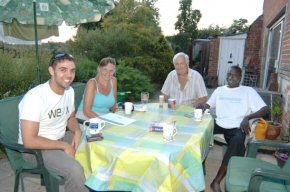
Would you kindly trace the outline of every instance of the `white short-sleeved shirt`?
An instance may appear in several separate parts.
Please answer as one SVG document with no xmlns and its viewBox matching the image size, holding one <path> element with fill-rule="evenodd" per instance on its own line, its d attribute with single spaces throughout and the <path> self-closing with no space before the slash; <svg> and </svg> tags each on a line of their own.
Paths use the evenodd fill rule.
<svg viewBox="0 0 290 192">
<path fill-rule="evenodd" d="M 219 87 L 214 91 L 210 98 L 207 102 L 211 108 L 216 108 L 216 123 L 221 127 L 227 129 L 240 127 L 240 123 L 241 123 L 244 117 L 252 113 L 256 112 L 266 105 L 265 103 L 259 95 L 253 88 L 245 86 L 241 86 L 234 88 L 229 88 L 226 84 L 225 86 Z"/>
<path fill-rule="evenodd" d="M 176 99 L 178 105 L 185 104 L 191 105 L 194 99 L 195 99 L 207 96 L 207 93 L 203 78 L 202 77 L 197 71 L 190 69 L 188 71 L 188 80 L 183 90 L 181 90 L 181 87 L 178 79 L 178 75 L 176 71 L 176 70 L 171 71 L 168 75 L 161 90 L 162 94 L 169 95 L 171 99 L 172 98 Z"/>
<path fill-rule="evenodd" d="M 19 134 L 18 143 L 22 144 L 21 125 L 21 119 L 30 121 L 39 122 L 39 130 L 38 135 L 52 140 L 56 140 L 60 139 L 64 137 L 67 124 L 67 122 L 73 111 L 75 110 L 74 105 L 74 90 L 70 87 L 66 90 L 65 90 L 63 95 L 59 95 L 52 91 L 50 87 L 49 82 L 39 85 L 27 92 L 21 101 L 18 106 L 19 112 Z"/>
</svg>

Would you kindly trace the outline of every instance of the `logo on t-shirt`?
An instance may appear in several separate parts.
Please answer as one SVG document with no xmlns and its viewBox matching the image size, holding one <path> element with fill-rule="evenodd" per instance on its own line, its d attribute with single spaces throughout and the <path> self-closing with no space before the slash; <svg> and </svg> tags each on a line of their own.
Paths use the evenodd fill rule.
<svg viewBox="0 0 290 192">
<path fill-rule="evenodd" d="M 66 115 L 70 113 L 68 106 L 64 108 L 59 108 L 52 110 L 48 113 L 49 119 L 61 117 L 62 115 Z"/>
<path fill-rule="evenodd" d="M 220 96 L 220 101 L 225 101 L 231 103 L 241 103 L 241 98 L 237 97 L 237 98 L 232 97 Z"/>
</svg>

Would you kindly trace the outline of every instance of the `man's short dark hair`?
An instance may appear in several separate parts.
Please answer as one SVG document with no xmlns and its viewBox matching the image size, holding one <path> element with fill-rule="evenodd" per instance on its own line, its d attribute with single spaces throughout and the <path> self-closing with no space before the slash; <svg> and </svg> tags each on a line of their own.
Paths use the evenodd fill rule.
<svg viewBox="0 0 290 192">
<path fill-rule="evenodd" d="M 235 70 L 237 72 L 241 75 L 242 75 L 242 70 L 238 65 L 234 65 L 230 67 L 232 68 L 231 69 Z"/>
<path fill-rule="evenodd" d="M 73 56 L 72 55 L 65 52 L 58 52 L 56 53 L 52 56 L 50 60 L 50 65 L 48 65 L 54 68 L 57 64 L 58 63 L 61 61 L 67 60 L 75 62 L 75 60 Z"/>
</svg>

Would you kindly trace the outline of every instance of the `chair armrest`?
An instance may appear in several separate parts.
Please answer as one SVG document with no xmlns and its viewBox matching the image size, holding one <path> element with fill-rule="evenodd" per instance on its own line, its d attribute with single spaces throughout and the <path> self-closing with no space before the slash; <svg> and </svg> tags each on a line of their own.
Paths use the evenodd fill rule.
<svg viewBox="0 0 290 192">
<path fill-rule="evenodd" d="M 33 149 L 28 149 L 23 146 L 24 145 L 19 144 L 15 144 L 4 142 L 2 143 L 0 140 L 1 145 L 2 144 L 7 148 L 11 150 L 17 151 L 23 153 L 27 153 L 37 155 L 37 150 Z"/>
<path fill-rule="evenodd" d="M 36 159 L 37 163 L 36 167 L 37 166 L 39 168 L 44 166 L 41 150 L 34 149 L 30 149 L 26 148 L 22 145 L 17 143 L 11 142 L 6 139 L 5 140 L 1 134 L 0 135 L 0 142 L 4 147 L 13 151 L 16 151 L 22 153 L 28 153 L 34 155 Z"/>
<path fill-rule="evenodd" d="M 76 118 L 79 124 L 83 124 L 85 120 L 84 119 Z"/>
<path fill-rule="evenodd" d="M 287 180 L 290 181 L 290 173 L 285 172 L 281 170 L 277 171 L 279 170 L 271 170 L 259 168 L 256 168 L 252 173 L 251 178 L 252 180 L 252 177 L 259 176 L 274 178 L 283 180 Z"/>
<path fill-rule="evenodd" d="M 36 151 L 32 149 L 28 149 L 23 146 L 23 145 L 16 143 L 10 142 L 5 139 L 0 135 L 0 143 L 5 147 L 11 150 L 17 151 L 23 153 L 37 154 L 36 153 Z"/>
<path fill-rule="evenodd" d="M 258 141 L 251 140 L 248 144 L 248 148 L 246 156 L 255 158 L 257 154 L 259 148 L 261 147 L 265 147 L 280 148 L 290 148 L 290 143 L 281 143 L 273 141 L 266 140 L 262 141 Z"/>
<path fill-rule="evenodd" d="M 250 180 L 249 187 L 248 185 L 248 190 L 249 192 L 253 191 L 254 192 L 259 191 L 259 188 L 261 184 L 262 178 L 265 177 L 277 179 L 290 181 L 290 173 L 288 173 L 278 170 L 280 171 L 274 170 L 270 170 L 266 169 L 256 168 L 252 173 Z"/>
</svg>

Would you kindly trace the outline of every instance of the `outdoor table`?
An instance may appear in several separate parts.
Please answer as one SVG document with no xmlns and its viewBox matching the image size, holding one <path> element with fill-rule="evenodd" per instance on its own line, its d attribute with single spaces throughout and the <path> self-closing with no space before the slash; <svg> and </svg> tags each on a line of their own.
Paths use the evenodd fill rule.
<svg viewBox="0 0 290 192">
<path fill-rule="evenodd" d="M 126 127 L 117 126 L 107 123 L 103 131 L 104 140 L 100 141 L 88 142 L 87 143 L 84 130 L 81 143 L 76 153 L 76 158 L 84 168 L 85 174 L 87 179 L 85 184 L 90 188 L 94 190 L 154 191 L 200 191 L 205 190 L 205 177 L 203 167 L 203 163 L 208 153 L 213 136 L 213 119 L 209 113 L 204 115 L 202 121 L 196 121 L 192 118 L 189 118 L 184 115 L 194 111 L 194 108 L 185 105 L 179 106 L 174 110 L 167 108 L 167 105 L 160 109 L 158 103 L 147 104 L 148 111 L 144 112 L 139 112 L 135 111 L 127 117 L 137 120 Z M 149 127 L 152 122 L 171 122 L 176 120 L 177 132 L 172 142 L 164 142 L 162 132 L 150 132 Z M 118 111 L 118 114 L 123 114 L 125 115 L 123 111 Z"/>
</svg>

